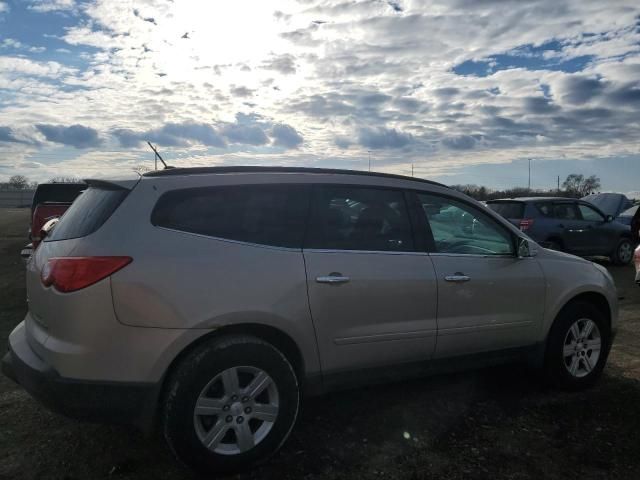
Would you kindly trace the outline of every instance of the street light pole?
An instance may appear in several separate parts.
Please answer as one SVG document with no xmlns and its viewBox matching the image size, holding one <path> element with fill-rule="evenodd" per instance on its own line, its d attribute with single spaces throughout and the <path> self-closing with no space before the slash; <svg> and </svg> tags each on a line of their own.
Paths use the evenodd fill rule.
<svg viewBox="0 0 640 480">
<path fill-rule="evenodd" d="M 371 169 L 371 152 L 372 151 L 368 150 L 368 170 L 370 173 Z"/>
<path fill-rule="evenodd" d="M 531 158 L 529 158 L 528 161 L 528 189 L 530 192 L 531 188 Z"/>
</svg>

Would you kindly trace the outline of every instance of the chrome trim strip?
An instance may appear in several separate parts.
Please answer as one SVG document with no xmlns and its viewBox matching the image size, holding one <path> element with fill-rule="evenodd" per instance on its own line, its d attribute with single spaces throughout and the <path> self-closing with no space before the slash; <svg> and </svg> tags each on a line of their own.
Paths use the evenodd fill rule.
<svg viewBox="0 0 640 480">
<path fill-rule="evenodd" d="M 386 341 L 409 340 L 432 337 L 437 336 L 437 330 L 424 330 L 409 332 L 390 333 L 370 335 L 365 336 L 347 337 L 335 338 L 334 343 L 341 346 L 344 345 L 380 342 Z"/>
<path fill-rule="evenodd" d="M 491 330 L 503 330 L 513 328 L 521 328 L 531 326 L 535 323 L 532 321 L 524 321 L 522 322 L 513 322 L 497 324 L 471 326 L 442 329 L 438 329 L 438 336 L 447 335 L 451 335 L 469 333 Z"/>
</svg>

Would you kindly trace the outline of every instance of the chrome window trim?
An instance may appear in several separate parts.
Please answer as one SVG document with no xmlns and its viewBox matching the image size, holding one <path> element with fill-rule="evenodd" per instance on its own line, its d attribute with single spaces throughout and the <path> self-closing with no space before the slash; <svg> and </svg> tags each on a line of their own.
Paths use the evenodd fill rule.
<svg viewBox="0 0 640 480">
<path fill-rule="evenodd" d="M 337 249 L 325 249 L 307 248 L 303 248 L 302 251 L 304 253 L 308 252 L 311 253 L 344 253 L 367 254 L 376 254 L 399 255 L 410 255 L 429 256 L 428 252 L 420 251 L 379 251 L 359 250 Z"/>
<path fill-rule="evenodd" d="M 458 253 L 436 252 L 432 252 L 428 254 L 431 256 L 440 256 L 461 257 L 484 258 L 506 258 L 517 259 L 518 257 L 512 254 L 494 254 L 496 255 L 488 254 L 468 254 Z"/>
</svg>

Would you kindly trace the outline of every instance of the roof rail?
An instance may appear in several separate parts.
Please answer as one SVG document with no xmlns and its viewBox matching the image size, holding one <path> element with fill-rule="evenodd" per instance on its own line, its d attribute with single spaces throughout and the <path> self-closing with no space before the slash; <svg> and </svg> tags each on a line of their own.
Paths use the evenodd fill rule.
<svg viewBox="0 0 640 480">
<path fill-rule="evenodd" d="M 165 177 L 187 175 L 216 174 L 237 173 L 301 173 L 324 174 L 339 174 L 361 176 L 368 176 L 406 180 L 431 184 L 447 188 L 450 188 L 443 184 L 433 181 L 420 178 L 410 177 L 402 175 L 341 169 L 314 168 L 300 167 L 242 166 L 219 166 L 215 167 L 194 167 L 174 168 L 143 173 L 143 177 Z"/>
</svg>

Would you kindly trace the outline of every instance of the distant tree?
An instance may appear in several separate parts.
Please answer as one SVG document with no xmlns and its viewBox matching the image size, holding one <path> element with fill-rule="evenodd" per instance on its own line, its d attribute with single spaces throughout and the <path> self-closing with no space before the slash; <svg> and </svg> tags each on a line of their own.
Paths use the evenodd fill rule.
<svg viewBox="0 0 640 480">
<path fill-rule="evenodd" d="M 29 189 L 34 190 L 37 188 L 38 184 L 38 182 L 36 181 L 31 181 L 28 187 Z"/>
<path fill-rule="evenodd" d="M 26 176 L 20 175 L 15 175 L 11 177 L 10 176 L 9 183 L 10 187 L 17 189 L 27 189 L 29 184 L 29 180 Z"/>
<path fill-rule="evenodd" d="M 140 164 L 141 165 L 137 165 L 132 168 L 133 171 L 139 174 L 142 174 L 151 171 L 152 169 L 146 165 Z"/>
<path fill-rule="evenodd" d="M 83 180 L 78 177 L 70 176 L 57 176 L 59 177 L 54 177 L 49 180 L 49 183 L 83 183 Z"/>
<path fill-rule="evenodd" d="M 570 195 L 578 197 L 582 197 L 594 192 L 598 191 L 601 187 L 600 179 L 596 176 L 592 175 L 586 178 L 581 174 L 569 174 L 562 185 L 563 189 Z"/>
</svg>

